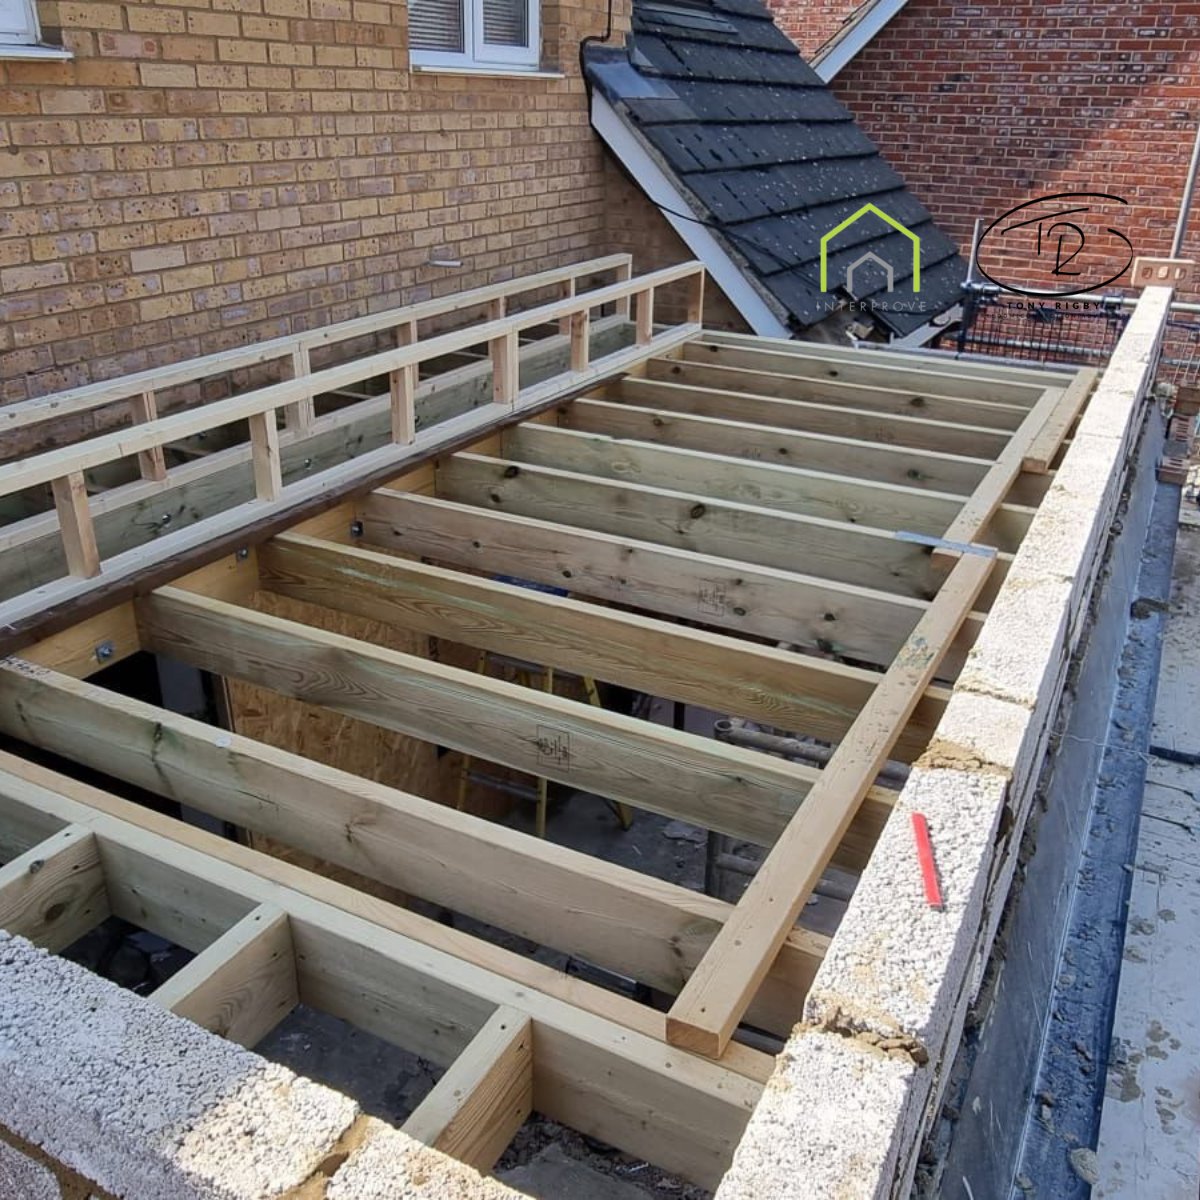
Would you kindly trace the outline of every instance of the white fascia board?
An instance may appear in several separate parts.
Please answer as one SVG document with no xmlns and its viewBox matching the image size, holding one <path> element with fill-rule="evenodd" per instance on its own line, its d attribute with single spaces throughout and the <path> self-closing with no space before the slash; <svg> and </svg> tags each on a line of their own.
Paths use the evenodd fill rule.
<svg viewBox="0 0 1200 1200">
<path fill-rule="evenodd" d="M 877 0 L 867 12 L 819 50 L 810 64 L 821 79 L 828 84 L 904 7 L 908 0 Z"/>
<path fill-rule="evenodd" d="M 592 100 L 592 126 L 662 213 L 696 258 L 703 263 L 709 275 L 757 335 L 788 339 L 793 335 L 750 284 L 741 270 L 705 225 L 673 214 L 692 212 L 691 207 L 671 180 L 640 143 L 599 90 L 594 90 Z"/>
</svg>

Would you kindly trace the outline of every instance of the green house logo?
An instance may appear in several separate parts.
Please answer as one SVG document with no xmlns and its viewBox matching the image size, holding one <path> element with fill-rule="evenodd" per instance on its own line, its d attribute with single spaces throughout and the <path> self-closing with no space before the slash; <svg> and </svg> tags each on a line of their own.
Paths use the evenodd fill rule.
<svg viewBox="0 0 1200 1200">
<path fill-rule="evenodd" d="M 820 240 L 820 285 L 822 291 L 828 291 L 828 259 L 829 243 L 839 234 L 869 213 L 878 217 L 911 241 L 913 266 L 912 287 L 913 292 L 920 292 L 920 238 L 910 230 L 872 203 L 866 203 L 858 210 L 826 233 Z M 867 252 L 847 268 L 846 277 L 847 288 L 852 291 L 854 273 L 864 263 L 870 261 L 883 267 L 887 276 L 887 292 L 892 292 L 894 283 L 894 273 L 891 267 L 872 252 Z"/>
</svg>

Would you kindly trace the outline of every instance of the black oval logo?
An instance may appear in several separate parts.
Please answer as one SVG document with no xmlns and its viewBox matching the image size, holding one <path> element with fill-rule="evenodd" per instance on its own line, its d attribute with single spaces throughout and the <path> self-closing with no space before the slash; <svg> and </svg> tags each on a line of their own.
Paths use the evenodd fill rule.
<svg viewBox="0 0 1200 1200">
<path fill-rule="evenodd" d="M 1009 291 L 1033 297 L 1065 297 L 1099 289 L 1123 276 L 1133 262 L 1134 250 L 1128 238 L 1110 223 L 1114 218 L 1104 209 L 1129 204 L 1125 199 L 1109 193 L 1057 193 L 1030 200 L 1007 211 L 989 225 L 978 243 L 976 267 L 985 277 Z M 1012 258 L 1028 258 L 1029 266 L 1048 284 L 1043 289 L 1017 285 L 1005 278 L 1006 268 L 994 264 L 990 270 L 985 264 L 988 254 Z M 1110 251 L 1102 261 L 1080 259 L 1090 240 L 1092 247 Z M 1105 236 L 1121 242 L 1113 258 L 1111 242 L 1105 247 Z M 1119 270 L 1111 269 L 1121 259 Z"/>
</svg>

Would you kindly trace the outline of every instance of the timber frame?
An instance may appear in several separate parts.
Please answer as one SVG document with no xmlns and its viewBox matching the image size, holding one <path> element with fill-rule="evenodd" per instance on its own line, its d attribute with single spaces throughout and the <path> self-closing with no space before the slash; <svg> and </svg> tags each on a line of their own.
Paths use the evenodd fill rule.
<svg viewBox="0 0 1200 1200">
<path fill-rule="evenodd" d="M 418 1050 L 448 1070 L 406 1129 L 486 1172 L 532 1108 L 712 1188 L 720 1180 L 771 1067 L 771 1057 L 736 1040 L 739 1026 L 787 1037 L 830 940 L 796 920 L 829 865 L 861 873 L 895 801 L 883 768 L 921 759 L 1097 376 L 752 338 L 700 328 L 704 273 L 695 263 L 636 278 L 620 255 L 254 348 L 226 363 L 200 361 L 0 410 L 0 429 L 127 403 L 137 424 L 0 466 L 0 496 L 49 486 L 54 508 L 0 529 L 0 573 L 22 581 L 1 600 L 0 733 L 110 777 L 106 792 L 5 754 L 0 768 L 0 925 L 57 951 L 113 912 L 200 953 L 155 1001 L 250 1046 L 302 999 Z M 107 689 L 90 675 L 144 650 L 350 718 L 766 847 L 766 860 L 736 906 L 515 831 L 506 826 Z M 832 751 L 820 770 L 340 633 L 345 618 L 542 665 L 819 740 Z M 304 869 L 160 816 L 112 793 L 128 784 L 628 978 L 667 996 L 665 1010 L 571 977 Z M 286 360 L 294 378 L 158 417 L 155 394 L 224 369 Z M 131 513 L 200 502 L 202 478 L 225 480 L 215 505 L 169 535 L 131 536 Z M 171 449 L 236 421 L 245 432 L 203 477 Z M 395 346 L 314 368 L 312 350 L 373 335 Z M 136 455 L 137 479 L 91 498 L 89 471 Z M 417 323 L 459 310 L 484 319 L 425 337 Z M 656 322 L 656 296 L 684 290 L 678 324 Z M 513 313 L 508 298 L 548 288 L 561 297 Z M 450 358 L 449 371 L 419 380 L 420 364 Z M 618 281 L 582 291 L 583 281 L 608 271 Z"/>
</svg>

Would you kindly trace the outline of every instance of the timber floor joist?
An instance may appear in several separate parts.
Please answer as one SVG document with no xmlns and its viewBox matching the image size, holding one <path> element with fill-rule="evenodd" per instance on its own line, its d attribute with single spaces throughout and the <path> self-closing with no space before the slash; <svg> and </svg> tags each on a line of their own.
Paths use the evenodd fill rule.
<svg viewBox="0 0 1200 1200">
<path fill-rule="evenodd" d="M 829 938 L 803 925 L 806 902 L 829 867 L 861 872 L 895 800 L 880 772 L 921 758 L 1095 377 L 782 342 L 653 324 L 653 290 L 683 281 L 694 318 L 701 276 L 683 271 L 599 288 L 600 305 L 634 303 L 636 322 L 611 315 L 622 339 L 589 383 L 589 302 L 575 293 L 532 314 L 565 326 L 540 375 L 516 376 L 515 321 L 489 310 L 484 325 L 428 342 L 441 355 L 482 342 L 493 349 L 464 386 L 503 401 L 414 429 L 421 342 L 209 406 L 251 420 L 251 443 L 220 450 L 258 498 L 197 518 L 171 558 L 129 565 L 144 543 L 118 549 L 126 586 L 60 629 L 31 620 L 50 583 L 13 595 L 21 615 L 0 670 L 0 733 L 133 787 L 653 989 L 643 1004 L 278 860 L 226 842 L 12 758 L 0 761 L 0 851 L 84 863 L 91 882 L 57 931 L 32 923 L 12 862 L 0 875 L 0 910 L 55 949 L 98 913 L 134 911 L 196 950 L 201 964 L 168 993 L 172 1008 L 201 1020 L 234 985 L 245 1006 L 221 1022 L 226 1036 L 257 1039 L 299 996 L 391 1037 L 422 1001 L 415 1036 L 453 1080 L 412 1129 L 486 1170 L 530 1106 L 711 1187 L 720 1176 L 771 1061 L 737 1039 L 789 1033 Z M 733 905 L 443 803 L 265 741 L 218 728 L 109 689 L 92 675 L 143 650 L 322 713 L 455 751 L 477 761 L 652 812 L 763 847 L 765 860 L 741 900 Z M 818 745 L 827 765 L 807 765 L 460 666 L 480 651 L 735 718 Z M 107 436 L 28 460 L 19 479 L 53 482 L 65 558 L 83 571 L 97 560 L 101 510 L 117 525 L 133 510 L 78 491 L 83 464 L 117 451 L 146 454 L 202 419 L 183 413 L 97 448 Z M 298 484 L 304 504 L 282 505 L 280 461 L 325 436 L 332 447 L 369 418 L 382 442 L 355 461 L 339 451 Z M 275 429 L 273 412 L 340 388 L 355 394 L 301 433 Z M 470 1097 L 499 1073 L 509 1122 L 493 1129 Z M 172 494 L 191 464 L 170 467 L 134 505 Z M 35 545 L 28 522 L 0 548 L 0 565 Z M 405 651 L 354 633 L 356 622 L 409 637 Z M 197 907 L 186 913 L 170 897 L 179 886 Z M 448 1015 L 430 1029 L 430 996 Z M 76 573 L 69 595 L 98 577 Z M 596 1075 L 574 1099 L 575 1075 Z"/>
</svg>

